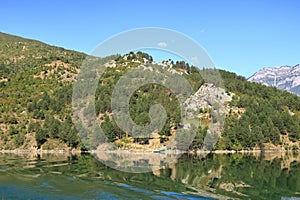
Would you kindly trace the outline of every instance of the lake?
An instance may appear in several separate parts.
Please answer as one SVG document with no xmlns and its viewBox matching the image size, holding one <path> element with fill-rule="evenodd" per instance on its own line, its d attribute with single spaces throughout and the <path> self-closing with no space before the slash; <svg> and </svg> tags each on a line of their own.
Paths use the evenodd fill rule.
<svg viewBox="0 0 300 200">
<path fill-rule="evenodd" d="M 106 166 L 92 155 L 88 154 L 80 154 L 76 155 L 59 153 L 55 154 L 25 154 L 0 153 L 0 199 L 285 199 L 300 199 L 300 154 L 268 153 L 261 155 L 223 154 L 210 154 L 203 158 L 195 155 L 183 155 L 177 161 L 162 169 L 145 173 L 131 173 L 119 171 Z"/>
</svg>

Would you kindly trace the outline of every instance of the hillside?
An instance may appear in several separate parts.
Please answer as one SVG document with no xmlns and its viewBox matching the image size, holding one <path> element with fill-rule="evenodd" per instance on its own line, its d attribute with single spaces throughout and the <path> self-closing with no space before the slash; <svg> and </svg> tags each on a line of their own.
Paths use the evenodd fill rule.
<svg viewBox="0 0 300 200">
<path fill-rule="evenodd" d="M 221 136 L 216 147 L 221 150 L 237 150 L 258 148 L 275 149 L 298 149 L 300 136 L 300 99 L 295 95 L 255 83 L 248 82 L 245 78 L 232 73 L 220 70 L 226 88 L 220 88 L 209 83 L 205 83 L 198 70 L 184 62 L 175 62 L 167 61 L 160 63 L 154 63 L 151 56 L 142 52 L 132 53 L 121 56 L 115 56 L 112 60 L 107 57 L 106 70 L 100 80 L 96 91 L 95 108 L 99 124 L 104 131 L 109 141 L 121 148 L 131 148 L 154 149 L 161 148 L 174 138 L 177 128 L 181 125 L 179 106 L 174 94 L 168 89 L 159 85 L 152 84 L 146 85 L 138 89 L 130 100 L 130 114 L 136 124 L 145 125 L 151 121 L 148 113 L 151 105 L 158 103 L 162 104 L 166 110 L 167 120 L 161 131 L 154 133 L 147 138 L 140 138 L 128 137 L 127 133 L 119 129 L 113 119 L 110 101 L 113 89 L 118 80 L 130 69 L 142 67 L 144 63 L 151 63 L 160 68 L 164 68 L 171 73 L 175 73 L 186 78 L 193 87 L 195 94 L 189 99 L 191 112 L 197 113 L 200 123 L 193 143 L 190 148 L 195 149 L 205 148 L 202 144 L 208 128 L 208 124 L 213 120 L 212 102 L 221 102 L 225 105 L 223 112 L 226 116 Z M 86 56 L 85 54 L 52 46 L 36 41 L 0 33 L 0 119 L 0 148 L 5 149 L 75 149 L 95 148 L 94 144 L 84 145 L 78 137 L 78 132 L 73 124 L 71 116 L 72 88 L 80 67 Z M 212 71 L 204 68 L 202 73 L 215 73 Z M 204 91 L 211 91 L 208 93 L 215 95 L 206 95 Z"/>
<path fill-rule="evenodd" d="M 36 149 L 39 145 L 36 141 L 35 137 L 38 139 L 40 135 L 45 135 L 45 129 L 48 120 L 55 119 L 56 125 L 62 128 L 64 123 L 67 123 L 71 113 L 70 102 L 71 94 L 71 84 L 85 56 L 84 54 L 52 46 L 36 41 L 17 37 L 2 33 L 0 33 L 0 86 L 1 90 L 0 97 L 1 113 L 0 117 L 1 147 L 4 149 L 12 149 L 16 148 L 29 149 Z M 60 135 L 53 138 L 59 138 L 66 142 L 65 135 Z M 68 124 L 64 127 L 72 128 Z M 61 145 L 65 148 L 67 145 Z M 65 143 L 60 141 L 57 143 Z M 69 131 L 63 134 L 68 134 Z"/>
</svg>

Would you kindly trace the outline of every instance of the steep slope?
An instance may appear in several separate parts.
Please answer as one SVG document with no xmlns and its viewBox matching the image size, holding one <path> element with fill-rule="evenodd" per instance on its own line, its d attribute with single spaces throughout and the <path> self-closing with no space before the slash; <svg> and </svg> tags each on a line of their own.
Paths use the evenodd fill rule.
<svg viewBox="0 0 300 200">
<path fill-rule="evenodd" d="M 85 54 L 67 50 L 61 48 L 48 45 L 38 41 L 26 39 L 2 33 L 0 33 L 0 120 L 1 148 L 8 149 L 20 148 L 35 149 L 40 145 L 36 143 L 35 135 L 45 135 L 46 133 L 41 131 L 39 127 L 43 127 L 45 120 L 55 117 L 57 124 L 61 125 L 70 116 L 70 106 L 65 106 L 66 102 L 70 103 L 72 94 L 67 92 L 71 85 L 84 58 Z M 67 137 L 62 135 L 60 138 Z"/>
<path fill-rule="evenodd" d="M 267 86 L 273 86 L 281 90 L 285 90 L 289 91 L 298 95 L 300 95 L 300 64 L 293 66 L 282 66 L 270 68 L 264 68 L 257 72 L 248 79 L 248 81 L 255 82 L 263 84 Z"/>
</svg>

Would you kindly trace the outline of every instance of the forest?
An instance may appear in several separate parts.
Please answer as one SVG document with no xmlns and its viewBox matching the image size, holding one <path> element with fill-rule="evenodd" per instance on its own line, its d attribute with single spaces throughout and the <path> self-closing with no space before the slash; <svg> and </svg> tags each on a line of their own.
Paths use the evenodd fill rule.
<svg viewBox="0 0 300 200">
<path fill-rule="evenodd" d="M 84 150 L 90 148 L 83 144 L 78 135 L 78 131 L 72 120 L 72 99 L 73 85 L 82 63 L 87 55 L 57 47 L 51 46 L 37 41 L 25 39 L 1 33 L 0 46 L 0 141 L 2 149 L 25 149 L 30 147 L 33 137 L 36 142 L 35 148 L 41 148 L 48 141 L 56 140 L 71 148 Z M 297 150 L 299 146 L 300 132 L 300 98 L 294 94 L 247 81 L 244 77 L 223 70 L 219 70 L 226 91 L 234 94 L 233 100 L 227 104 L 231 108 L 227 114 L 220 138 L 215 148 L 221 150 L 248 150 L 258 147 L 264 150 L 266 142 L 289 149 Z M 129 135 L 118 127 L 111 113 L 111 98 L 114 87 L 120 78 L 127 72 L 145 62 L 153 63 L 153 58 L 145 52 L 131 52 L 125 55 L 116 55 L 114 59 L 115 67 L 107 67 L 98 84 L 95 95 L 95 111 L 100 120 L 99 125 L 105 133 L 109 142 L 115 142 L 125 138 Z M 135 124 L 144 125 L 150 123 L 149 108 L 155 104 L 160 104 L 166 109 L 167 119 L 165 125 L 159 132 L 160 142 L 164 144 L 181 124 L 181 114 L 179 102 L 171 90 L 158 84 L 147 84 L 136 90 L 130 99 L 130 114 Z M 183 61 L 175 61 L 167 60 L 172 69 L 178 72 L 191 84 L 195 93 L 206 82 L 200 74 L 204 73 L 213 73 L 211 69 L 199 69 Z M 200 149 L 208 129 L 208 125 L 204 122 L 198 129 L 190 149 Z M 142 144 L 149 144 L 149 138 L 134 138 L 134 142 Z M 203 108 L 200 114 L 209 112 Z"/>
</svg>

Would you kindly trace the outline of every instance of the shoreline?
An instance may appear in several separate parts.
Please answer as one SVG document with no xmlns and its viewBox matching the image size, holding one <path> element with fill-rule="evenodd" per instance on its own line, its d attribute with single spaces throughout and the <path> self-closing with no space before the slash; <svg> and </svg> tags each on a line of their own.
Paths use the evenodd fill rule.
<svg viewBox="0 0 300 200">
<path fill-rule="evenodd" d="M 91 154 L 99 152 L 116 153 L 145 153 L 166 154 L 194 154 L 198 155 L 207 154 L 251 154 L 278 153 L 300 153 L 300 151 L 298 150 L 280 150 L 270 149 L 258 150 L 260 149 L 252 150 L 241 150 L 237 151 L 233 150 L 220 150 L 206 151 L 198 150 L 194 151 L 194 150 L 189 151 L 169 150 L 158 152 L 155 150 L 136 150 L 132 149 L 128 150 L 129 149 L 123 150 L 120 149 L 116 150 L 91 150 L 85 151 L 73 149 L 71 150 L 64 150 L 66 149 L 58 150 L 33 150 L 19 149 L 16 149 L 12 150 L 0 150 L 0 153 L 14 153 L 19 154 L 17 153 L 24 154 L 36 153 L 38 154 L 42 153 L 47 154 L 57 154 L 55 153 L 62 154 L 81 154 L 86 153 Z"/>
</svg>

